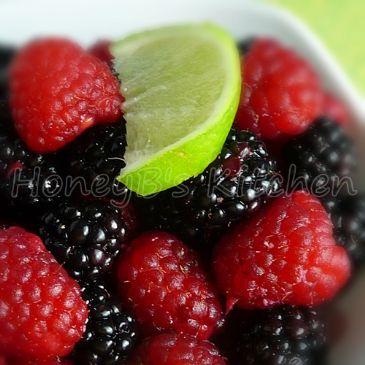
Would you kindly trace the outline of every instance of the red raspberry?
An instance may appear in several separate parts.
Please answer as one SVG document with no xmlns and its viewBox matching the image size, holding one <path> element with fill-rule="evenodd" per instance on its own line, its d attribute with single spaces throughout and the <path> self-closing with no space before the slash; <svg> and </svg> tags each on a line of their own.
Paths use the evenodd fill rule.
<svg viewBox="0 0 365 365">
<path fill-rule="evenodd" d="M 119 91 L 119 83 L 107 65 L 94 56 L 84 51 L 77 45 L 68 40 L 60 39 L 44 39 L 31 42 L 21 50 L 15 59 L 11 68 L 10 85 L 11 105 L 16 127 L 21 137 L 32 151 L 42 153 L 55 151 L 74 139 L 86 129 L 97 123 L 108 123 L 116 121 L 121 115 L 121 105 L 122 97 Z"/>
<path fill-rule="evenodd" d="M 102 61 L 106 63 L 109 67 L 113 65 L 113 57 L 110 51 L 110 48 L 111 42 L 107 40 L 101 40 L 97 42 L 89 49 L 89 52 L 98 58 Z"/>
<path fill-rule="evenodd" d="M 339 124 L 344 125 L 348 124 L 350 120 L 349 113 L 345 105 L 339 100 L 334 96 L 331 94 L 327 93 L 324 97 L 324 101 L 323 110 L 322 114 L 331 118 L 332 119 L 336 120 Z"/>
<path fill-rule="evenodd" d="M 247 56 L 242 58 L 243 76 L 243 90 L 239 108 L 236 118 L 236 124 L 238 128 L 251 130 L 265 139 L 275 139 L 284 135 L 296 135 L 301 133 L 320 115 L 322 108 L 322 93 L 319 80 L 309 64 L 292 50 L 284 48 L 275 41 L 263 39 L 255 42 Z"/>
<path fill-rule="evenodd" d="M 280 304 L 299 305 L 315 305 L 332 298 L 336 293 L 346 282 L 350 275 L 350 261 L 343 247 L 336 245 L 333 236 L 333 227 L 328 215 L 318 199 L 300 190 L 291 195 L 278 198 L 249 221 L 238 225 L 223 238 L 217 248 L 215 255 L 214 266 L 219 286 L 226 295 L 229 310 L 235 303 L 244 308 L 265 308 Z"/>
<path fill-rule="evenodd" d="M 66 272 L 45 248 L 40 238 L 18 227 L 11 227 L 0 231 L 0 352 L 7 355 L 31 358 L 43 358 L 67 355 L 84 332 L 88 313 L 86 304 L 81 298 L 79 285 L 68 276 Z"/>
<path fill-rule="evenodd" d="M 14 359 L 8 360 L 7 365 L 70 365 L 72 364 L 68 361 L 64 361 L 57 358 L 54 358 L 50 359 L 38 360 L 32 359 Z"/>
<path fill-rule="evenodd" d="M 123 254 L 118 267 L 118 276 L 120 293 L 126 304 L 135 314 L 146 333 L 153 333 L 165 330 L 170 330 L 195 336 L 200 339 L 208 339 L 214 331 L 222 323 L 222 310 L 216 293 L 208 281 L 207 277 L 201 268 L 195 253 L 170 234 L 162 232 L 147 232 L 135 239 Z"/>
<path fill-rule="evenodd" d="M 168 334 L 161 334 L 146 340 L 142 343 L 127 363 L 129 365 L 226 365 L 227 363 L 223 357 L 219 353 L 215 345 L 207 341 L 199 341 L 192 337 L 186 335 Z"/>
</svg>

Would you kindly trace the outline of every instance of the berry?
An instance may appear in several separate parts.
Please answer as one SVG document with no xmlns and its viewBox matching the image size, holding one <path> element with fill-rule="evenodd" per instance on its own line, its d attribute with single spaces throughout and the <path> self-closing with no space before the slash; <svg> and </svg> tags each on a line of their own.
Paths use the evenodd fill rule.
<svg viewBox="0 0 365 365">
<path fill-rule="evenodd" d="M 126 226 L 119 209 L 103 201 L 84 201 L 77 204 L 66 202 L 51 210 L 43 215 L 41 224 L 40 235 L 44 240 L 47 249 L 51 251 L 59 262 L 64 265 L 65 268 L 71 276 L 77 279 L 84 279 L 92 276 L 105 274 L 110 270 L 115 258 L 119 252 L 126 239 Z"/>
<path fill-rule="evenodd" d="M 225 365 L 227 364 L 225 360 L 219 353 L 216 347 L 211 343 L 207 341 L 201 341 L 189 336 L 180 334 L 161 334 L 159 335 L 145 340 L 139 347 L 127 363 L 127 365 Z"/>
<path fill-rule="evenodd" d="M 203 271 L 194 252 L 170 234 L 156 231 L 144 233 L 133 241 L 122 255 L 117 268 L 118 285 L 120 290 L 120 294 L 125 304 L 136 316 L 144 331 L 149 334 L 166 330 L 172 330 L 178 333 L 183 333 L 194 336 L 200 339 L 208 339 L 217 327 L 221 325 L 222 319 L 222 310 L 216 293 L 209 282 L 207 276 Z"/>
<path fill-rule="evenodd" d="M 96 365 L 103 365 L 124 364 L 125 359 L 136 343 L 136 325 L 133 317 L 122 309 L 116 298 L 113 298 L 109 290 L 104 283 L 100 281 L 84 284 L 82 288 L 82 296 L 87 303 L 90 311 L 86 331 L 82 340 L 77 343 L 72 355 L 75 364 Z"/>
<path fill-rule="evenodd" d="M 355 169 L 356 165 L 356 160 L 353 142 L 346 134 L 342 127 L 335 122 L 327 118 L 320 118 L 311 128 L 302 135 L 295 138 L 288 142 L 284 148 L 284 155 L 288 165 L 295 168 L 295 178 L 304 177 L 305 186 L 312 194 L 323 195 L 323 188 L 341 186 L 340 179 L 349 177 Z"/>
<path fill-rule="evenodd" d="M 38 359 L 12 359 L 8 360 L 7 365 L 72 365 L 69 361 L 65 360 L 62 360 L 58 358 L 53 358 L 51 359 L 40 360 Z"/>
<path fill-rule="evenodd" d="M 250 318 L 242 329 L 242 335 L 238 347 L 238 363 L 248 365 L 262 365 L 273 364 L 288 365 L 297 364 L 306 365 L 323 364 L 326 340 L 325 325 L 320 315 L 316 310 L 299 307 L 289 307 L 285 306 L 263 311 L 257 311 L 251 314 Z"/>
<path fill-rule="evenodd" d="M 265 139 L 276 139 L 288 135 L 296 135 L 302 133 L 322 111 L 322 93 L 319 80 L 309 64 L 293 51 L 285 48 L 275 41 L 267 39 L 261 39 L 255 41 L 247 55 L 242 58 L 243 76 L 243 89 L 240 104 L 236 118 L 236 126 L 241 129 L 248 129 Z"/>
<path fill-rule="evenodd" d="M 327 117 L 337 122 L 342 125 L 347 125 L 350 120 L 349 112 L 344 104 L 332 94 L 327 93 L 324 97 L 323 108 L 322 114 Z"/>
<path fill-rule="evenodd" d="M 245 56 L 248 54 L 252 47 L 255 42 L 255 39 L 253 38 L 249 38 L 238 42 L 237 47 L 241 56 Z"/>
<path fill-rule="evenodd" d="M 87 190 L 91 192 L 94 197 L 103 196 L 101 197 L 110 196 L 115 197 L 122 200 L 128 198 L 129 190 L 115 179 L 119 174 L 121 169 L 125 167 L 124 156 L 126 145 L 126 134 L 125 121 L 122 119 L 117 123 L 105 126 L 101 125 L 91 128 L 70 144 L 66 150 L 66 157 L 69 162 L 69 173 L 76 178 L 82 177 L 86 183 Z"/>
<path fill-rule="evenodd" d="M 51 38 L 33 41 L 20 50 L 13 63 L 10 75 L 10 85 L 11 105 L 16 127 L 21 137 L 33 152 L 44 153 L 56 151 L 74 139 L 88 128 L 98 123 L 110 123 L 118 120 L 121 114 L 121 104 L 122 98 L 119 92 L 119 83 L 106 64 L 87 52 L 82 50 L 79 46 L 68 40 Z"/>
<path fill-rule="evenodd" d="M 45 156 L 30 152 L 17 135 L 13 127 L 13 123 L 6 103 L 0 103 L 0 193 L 2 198 L 6 200 L 7 204 L 17 209 L 21 206 L 28 208 L 32 208 L 43 206 L 47 204 L 52 203 L 60 199 L 62 186 L 60 180 L 53 177 L 58 176 L 57 160 L 55 156 L 51 155 Z"/>
<path fill-rule="evenodd" d="M 335 228 L 334 232 L 337 243 L 341 245 L 345 248 L 355 265 L 358 266 L 365 261 L 365 195 L 354 195 L 356 196 L 332 197 L 327 197 L 324 201 L 324 203 L 330 213 Z"/>
<path fill-rule="evenodd" d="M 95 56 L 102 61 L 106 63 L 109 67 L 113 67 L 113 57 L 110 51 L 110 48 L 111 42 L 107 40 L 101 40 L 97 42 L 89 49 L 89 53 L 93 54 Z"/>
<path fill-rule="evenodd" d="M 0 101 L 2 100 L 6 100 L 8 96 L 8 69 L 11 62 L 15 54 L 15 49 L 9 46 L 5 45 L 0 45 Z"/>
<path fill-rule="evenodd" d="M 207 167 L 205 171 L 198 176 L 190 179 L 178 186 L 157 194 L 155 197 L 141 200 L 142 212 L 146 220 L 151 222 L 155 228 L 172 232 L 187 242 L 201 243 L 216 240 L 220 233 L 237 221 L 259 209 L 271 195 L 275 194 L 280 187 L 280 177 L 276 171 L 276 164 L 269 156 L 263 143 L 251 133 L 246 131 L 237 131 L 232 129 L 220 154 L 214 162 Z"/>
<path fill-rule="evenodd" d="M 349 278 L 350 274 L 350 262 L 345 250 L 340 246 L 336 245 L 333 235 L 333 226 L 327 213 L 318 199 L 302 191 L 297 191 L 291 195 L 278 198 L 267 207 L 256 215 L 248 222 L 243 222 L 235 227 L 223 237 L 215 253 L 214 267 L 218 283 L 222 291 L 226 295 L 228 311 L 236 303 L 243 308 L 266 308 L 281 304 L 310 306 L 319 304 L 333 297 Z"/>
<path fill-rule="evenodd" d="M 65 271 L 45 248 L 40 238 L 18 227 L 0 230 L 0 352 L 12 356 L 18 356 L 34 358 L 43 358 L 67 355 L 82 336 L 84 331 L 88 313 L 86 303 L 82 300 L 79 287 L 76 282 L 69 277 Z"/>
</svg>

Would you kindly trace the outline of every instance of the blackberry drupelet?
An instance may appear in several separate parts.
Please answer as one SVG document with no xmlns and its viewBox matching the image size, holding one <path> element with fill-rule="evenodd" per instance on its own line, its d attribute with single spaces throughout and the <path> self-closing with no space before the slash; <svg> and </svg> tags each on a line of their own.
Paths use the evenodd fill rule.
<svg viewBox="0 0 365 365">
<path fill-rule="evenodd" d="M 332 187 L 340 186 L 339 179 L 350 176 L 356 167 L 356 160 L 353 142 L 346 134 L 343 128 L 336 122 L 324 117 L 318 120 L 314 125 L 303 134 L 289 141 L 284 148 L 284 157 L 288 165 L 292 170 L 295 166 L 295 178 L 302 177 L 305 182 L 305 188 L 313 194 L 323 194 L 323 187 Z"/>
<path fill-rule="evenodd" d="M 358 194 L 360 195 L 348 195 L 340 197 L 328 197 L 323 200 L 325 206 L 331 216 L 334 226 L 334 232 L 337 242 L 346 249 L 356 267 L 365 262 L 365 195 Z"/>
<path fill-rule="evenodd" d="M 7 205 L 37 208 L 50 204 L 56 201 L 60 198 L 62 188 L 61 184 L 60 177 L 54 178 L 58 176 L 57 163 L 57 159 L 55 155 L 44 156 L 30 152 L 14 130 L 10 112 L 5 102 L 0 102 L 0 193 L 3 199 L 9 204 Z"/>
<path fill-rule="evenodd" d="M 218 239 L 221 232 L 234 223 L 257 210 L 268 198 L 279 190 L 281 179 L 276 170 L 276 164 L 269 156 L 264 144 L 253 134 L 247 131 L 239 131 L 232 129 L 229 134 L 220 155 L 199 175 L 186 181 L 178 186 L 160 193 L 153 197 L 139 199 L 142 213 L 147 221 L 155 228 L 172 232 L 188 243 L 192 242 L 206 243 Z"/>
<path fill-rule="evenodd" d="M 9 46 L 5 45 L 0 45 L 0 100 L 6 100 L 8 97 L 8 69 L 11 62 L 16 52 L 15 49 Z"/>
<path fill-rule="evenodd" d="M 83 201 L 77 204 L 66 202 L 61 203 L 58 207 L 52 209 L 43 216 L 41 222 L 40 235 L 43 239 L 46 246 L 53 254 L 60 263 L 64 264 L 65 268 L 71 276 L 78 280 L 92 279 L 97 276 L 106 274 L 111 269 L 114 259 L 122 247 L 126 243 L 128 226 L 125 222 L 119 210 L 105 201 Z"/>
<path fill-rule="evenodd" d="M 126 133 L 125 122 L 123 119 L 118 122 L 110 125 L 99 125 L 88 130 L 79 137 L 66 148 L 66 152 L 67 158 L 70 162 L 70 167 L 68 172 L 75 177 L 81 177 L 85 180 L 87 190 L 91 192 L 94 197 L 100 197 L 107 196 L 122 199 L 127 197 L 129 190 L 115 179 L 119 174 L 121 169 L 125 167 L 124 156 L 126 145 Z"/>
<path fill-rule="evenodd" d="M 317 311 L 306 308 L 285 306 L 263 311 L 254 312 L 245 327 L 238 345 L 238 364 L 253 365 L 290 365 L 294 364 L 307 365 L 323 365 L 326 345 L 325 325 Z"/>
<path fill-rule="evenodd" d="M 128 313 L 124 311 L 107 286 L 102 281 L 98 281 L 81 284 L 82 296 L 87 303 L 90 311 L 86 330 L 82 340 L 76 344 L 71 356 L 75 364 L 92 365 L 116 365 L 124 364 L 125 359 L 133 348 L 136 343 L 137 338 L 136 325 L 134 318 Z"/>
</svg>

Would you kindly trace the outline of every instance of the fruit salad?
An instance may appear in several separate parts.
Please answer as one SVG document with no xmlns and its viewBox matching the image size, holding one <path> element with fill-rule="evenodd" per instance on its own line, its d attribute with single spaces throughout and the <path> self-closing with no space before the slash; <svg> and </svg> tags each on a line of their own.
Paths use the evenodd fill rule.
<svg viewBox="0 0 365 365">
<path fill-rule="evenodd" d="M 99 41 L 86 50 L 70 39 L 47 37 L 33 40 L 18 49 L 0 45 L 0 296 L 0 365 L 323 365 L 338 333 L 333 330 L 336 302 L 365 261 L 365 198 L 358 190 L 355 177 L 357 166 L 356 149 L 347 128 L 352 122 L 345 105 L 321 85 L 320 77 L 306 59 L 275 39 L 257 38 L 235 41 L 228 32 L 212 23 L 169 26 L 140 32 L 120 39 Z"/>
</svg>

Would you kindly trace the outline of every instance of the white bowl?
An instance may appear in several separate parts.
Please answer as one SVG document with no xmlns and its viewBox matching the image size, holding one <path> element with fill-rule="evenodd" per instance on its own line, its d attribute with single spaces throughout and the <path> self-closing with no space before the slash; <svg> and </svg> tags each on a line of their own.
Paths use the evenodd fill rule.
<svg viewBox="0 0 365 365">
<path fill-rule="evenodd" d="M 365 127 L 365 100 L 360 96 L 341 69 L 317 38 L 301 23 L 295 18 L 287 13 L 254 1 L 226 0 L 122 0 L 61 0 L 57 1 L 43 0 L 0 0 L 0 41 L 19 45 L 36 36 L 43 35 L 64 35 L 69 36 L 87 45 L 101 38 L 113 39 L 135 30 L 168 23 L 209 20 L 217 22 L 224 26 L 239 40 L 250 36 L 264 35 L 276 38 L 295 49 L 310 61 L 321 77 L 325 87 L 345 102 L 354 121 L 352 131 L 358 142 L 359 147 L 364 148 L 363 144 Z M 365 300 L 365 275 L 361 276 L 348 294 L 337 303 L 344 311 L 349 323 L 348 331 L 332 352 L 330 365 L 365 365 L 365 318 L 364 314 Z"/>
</svg>

